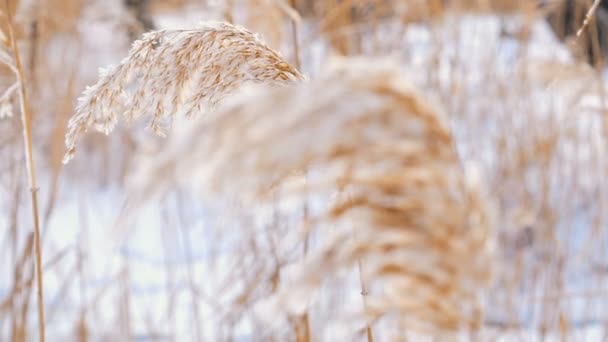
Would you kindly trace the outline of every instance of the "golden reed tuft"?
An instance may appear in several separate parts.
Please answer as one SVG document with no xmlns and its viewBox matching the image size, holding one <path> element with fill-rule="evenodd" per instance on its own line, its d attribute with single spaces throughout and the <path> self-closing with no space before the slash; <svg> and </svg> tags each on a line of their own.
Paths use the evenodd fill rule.
<svg viewBox="0 0 608 342">
<path fill-rule="evenodd" d="M 177 113 L 191 116 L 210 109 L 231 92 L 246 83 L 278 83 L 303 79 L 302 75 L 281 57 L 279 53 L 269 47 L 254 34 L 241 27 L 219 22 L 203 23 L 199 28 L 188 30 L 162 30 L 145 34 L 141 40 L 135 42 L 128 56 L 120 64 L 101 71 L 99 81 L 85 91 L 77 106 L 75 115 L 71 118 L 66 136 L 67 153 L 63 162 L 68 162 L 72 157 L 79 139 L 91 126 L 108 134 L 122 115 L 128 122 L 147 115 L 151 117 L 150 128 L 161 135 Z"/>
</svg>

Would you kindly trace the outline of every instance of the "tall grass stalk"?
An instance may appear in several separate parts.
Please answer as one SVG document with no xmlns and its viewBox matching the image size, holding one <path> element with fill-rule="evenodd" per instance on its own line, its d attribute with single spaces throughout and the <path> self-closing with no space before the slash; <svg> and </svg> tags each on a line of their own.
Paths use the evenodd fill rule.
<svg viewBox="0 0 608 342">
<path fill-rule="evenodd" d="M 24 72 L 23 71 L 19 50 L 13 26 L 13 18 L 10 11 L 7 12 L 9 37 L 15 65 L 17 77 L 19 84 L 19 97 L 22 123 L 26 162 L 30 192 L 31 192 L 32 214 L 34 224 L 35 264 L 37 291 L 38 306 L 39 334 L 39 341 L 44 342 L 45 337 L 44 299 L 43 286 L 42 265 L 39 216 L 38 213 L 38 200 L 37 196 L 38 190 L 32 148 L 31 118 L 28 106 Z M 9 8 L 9 1 L 5 0 L 6 7 Z"/>
<path fill-rule="evenodd" d="M 578 38 L 579 37 L 581 36 L 585 29 L 589 24 L 591 22 L 594 20 L 594 15 L 601 2 L 601 0 L 595 0 L 594 2 L 588 11 L 585 17 L 583 24 L 576 34 Z"/>
<path fill-rule="evenodd" d="M 290 19 L 291 23 L 292 42 L 293 46 L 293 57 L 294 65 L 296 69 L 301 70 L 301 66 L 299 50 L 298 31 L 298 22 L 293 18 Z M 296 0 L 290 0 L 289 3 L 292 8 L 296 8 Z"/>
</svg>

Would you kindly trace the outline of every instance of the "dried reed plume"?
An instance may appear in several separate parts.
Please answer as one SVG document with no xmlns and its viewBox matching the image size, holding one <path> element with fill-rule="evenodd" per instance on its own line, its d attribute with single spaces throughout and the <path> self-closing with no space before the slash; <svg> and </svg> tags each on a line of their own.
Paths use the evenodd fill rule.
<svg viewBox="0 0 608 342">
<path fill-rule="evenodd" d="M 224 23 L 203 23 L 199 28 L 188 30 L 162 30 L 145 34 L 141 40 L 135 42 L 128 56 L 120 64 L 101 71 L 98 83 L 87 89 L 79 100 L 75 115 L 71 118 L 66 139 L 67 153 L 63 162 L 69 161 L 74 154 L 76 145 L 81 136 L 91 127 L 107 133 L 113 129 L 121 114 L 128 122 L 146 115 L 153 116 L 148 126 L 158 134 L 164 134 L 164 129 L 177 114 L 191 116 L 210 109 L 228 94 L 244 84 L 254 82 L 277 83 L 303 79 L 302 75 L 281 57 L 279 53 L 270 48 L 255 35 L 243 28 Z"/>
<path fill-rule="evenodd" d="M 398 67 L 373 60 L 355 61 L 346 60 L 317 80 L 278 88 L 253 90 L 235 98 L 182 134 L 173 134 L 164 152 L 142 167 L 148 177 L 145 186 L 157 187 L 159 180 L 174 172 L 182 182 L 195 182 L 203 194 L 212 193 L 251 200 L 247 206 L 257 211 L 273 205 L 275 190 L 281 193 L 281 201 L 300 204 L 309 196 L 331 204 L 311 213 L 310 225 L 303 233 L 321 236 L 322 243 L 311 246 L 304 259 L 287 266 L 293 273 L 293 282 L 282 282 L 270 299 L 291 314 L 300 314 L 309 309 L 310 299 L 330 275 L 350 270 L 362 259 L 366 265 L 361 275 L 370 293 L 366 296 L 366 309 L 359 312 L 372 320 L 395 316 L 408 327 L 420 327 L 451 331 L 461 327 L 476 327 L 481 321 L 477 300 L 488 278 L 489 260 L 487 256 L 490 227 L 487 211 L 460 164 L 446 120 L 441 116 L 397 74 Z M 307 182 L 294 181 L 295 176 L 308 172 Z M 302 237 L 302 231 L 293 227 L 293 233 Z"/>
</svg>

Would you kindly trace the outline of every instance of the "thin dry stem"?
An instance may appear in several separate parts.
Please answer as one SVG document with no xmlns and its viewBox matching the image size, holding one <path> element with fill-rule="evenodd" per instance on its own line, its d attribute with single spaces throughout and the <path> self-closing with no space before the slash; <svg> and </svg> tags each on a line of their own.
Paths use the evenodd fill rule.
<svg viewBox="0 0 608 342">
<path fill-rule="evenodd" d="M 292 39 L 293 49 L 293 53 L 294 57 L 293 57 L 295 68 L 299 70 L 301 69 L 300 56 L 299 50 L 298 31 L 298 24 L 299 22 L 294 18 L 292 18 L 291 21 Z M 296 2 L 296 0 L 290 0 L 288 4 L 292 7 L 290 8 L 295 8 Z"/>
<path fill-rule="evenodd" d="M 42 260 L 39 217 L 38 210 L 38 197 L 37 199 L 38 188 L 36 178 L 32 147 L 32 136 L 30 112 L 28 106 L 24 72 L 22 66 L 20 54 L 13 27 L 13 19 L 9 10 L 8 19 L 8 25 L 9 37 L 19 84 L 19 95 L 22 125 L 28 175 L 29 186 L 31 194 L 32 212 L 34 227 L 35 257 L 35 263 L 38 305 L 39 339 L 41 342 L 45 341 L 44 296 L 43 289 Z M 6 7 L 9 8 L 9 1 L 5 0 Z"/>
<path fill-rule="evenodd" d="M 593 19 L 595 13 L 597 9 L 601 2 L 601 0 L 595 0 L 586 15 L 583 23 L 580 29 L 576 32 L 577 37 L 580 37 L 583 32 L 588 25 Z"/>
<path fill-rule="evenodd" d="M 359 276 L 360 281 L 361 293 L 364 309 L 367 310 L 367 305 L 366 296 L 368 295 L 368 291 L 365 280 L 363 276 L 364 272 L 363 267 L 363 263 L 361 259 L 359 259 L 357 263 Z M 374 341 L 372 328 L 369 324 L 367 324 L 365 330 L 366 328 L 366 334 L 368 342 L 372 342 Z"/>
</svg>

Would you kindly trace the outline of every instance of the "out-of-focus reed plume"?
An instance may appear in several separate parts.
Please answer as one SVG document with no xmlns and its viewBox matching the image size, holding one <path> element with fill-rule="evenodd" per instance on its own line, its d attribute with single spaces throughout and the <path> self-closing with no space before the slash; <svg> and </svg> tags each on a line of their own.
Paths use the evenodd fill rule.
<svg viewBox="0 0 608 342">
<path fill-rule="evenodd" d="M 186 131 L 171 136 L 163 151 L 143 164 L 136 192 L 158 187 L 173 173 L 182 184 L 196 187 L 201 193 L 248 199 L 245 206 L 254 211 L 273 205 L 276 191 L 280 191 L 280 201 L 303 204 L 310 195 L 327 204 L 310 214 L 310 226 L 304 229 L 296 223 L 286 235 L 304 240 L 313 234 L 321 243 L 310 246 L 305 257 L 285 267 L 293 276 L 291 281 L 281 282 L 267 299 L 277 300 L 280 309 L 294 315 L 305 312 L 324 280 L 334 274 L 350 270 L 362 259 L 366 266 L 361 272 L 367 288 L 366 307 L 359 312 L 372 321 L 391 316 L 405 328 L 432 328 L 441 331 L 478 327 L 482 316 L 477 302 L 490 275 L 489 243 L 492 227 L 489 212 L 473 182 L 460 164 L 446 120 L 400 76 L 398 66 L 374 60 L 353 61 L 343 60 L 316 80 L 284 87 L 254 90 L 236 97 Z M 305 183 L 296 179 L 305 173 L 309 174 Z M 288 244 L 289 239 L 284 235 L 279 245 Z M 240 234 L 247 236 L 248 227 L 244 226 Z"/>
</svg>

